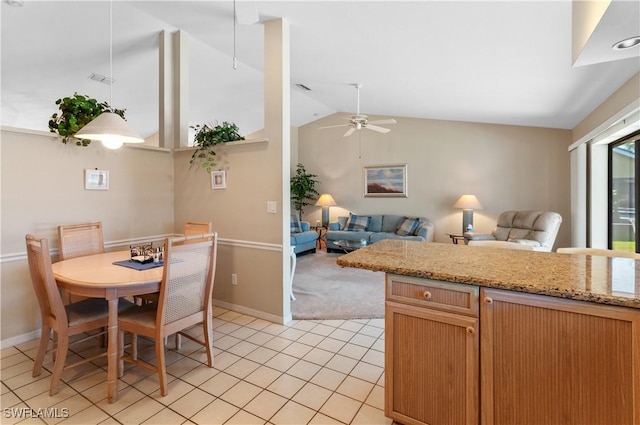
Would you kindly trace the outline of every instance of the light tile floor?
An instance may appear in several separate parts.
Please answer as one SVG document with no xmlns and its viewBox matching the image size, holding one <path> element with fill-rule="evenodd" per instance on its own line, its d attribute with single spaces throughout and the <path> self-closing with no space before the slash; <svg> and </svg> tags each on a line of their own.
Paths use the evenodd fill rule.
<svg viewBox="0 0 640 425">
<path fill-rule="evenodd" d="M 45 361 L 45 368 L 40 377 L 32 378 L 33 358 L 37 349 L 37 340 L 1 350 L 0 365 L 2 424 L 207 424 L 392 424 L 384 415 L 384 319 L 352 320 L 293 321 L 284 326 L 219 308 L 214 308 L 214 368 L 207 368 L 204 349 L 184 338 L 181 350 L 169 349 L 166 357 L 170 393 L 165 397 L 160 397 L 157 375 L 143 368 L 127 365 L 118 385 L 119 400 L 109 405 L 106 399 L 106 359 L 64 371 L 59 393 L 53 397 L 48 395 L 52 360 L 49 354 Z M 71 347 L 78 356 L 98 349 L 94 340 Z M 152 341 L 141 341 L 140 357 L 154 360 Z"/>
</svg>

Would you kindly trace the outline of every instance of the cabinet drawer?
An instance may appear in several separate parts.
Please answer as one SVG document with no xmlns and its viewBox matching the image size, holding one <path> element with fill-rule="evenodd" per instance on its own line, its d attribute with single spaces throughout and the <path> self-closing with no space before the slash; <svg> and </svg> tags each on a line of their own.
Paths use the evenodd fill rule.
<svg viewBox="0 0 640 425">
<path fill-rule="evenodd" d="M 470 316 L 478 317 L 478 298 L 479 288 L 475 286 L 444 282 L 427 279 L 415 278 L 388 274 L 386 278 L 386 300 L 408 304 L 417 305 L 424 307 L 443 311 L 447 311 Z"/>
</svg>

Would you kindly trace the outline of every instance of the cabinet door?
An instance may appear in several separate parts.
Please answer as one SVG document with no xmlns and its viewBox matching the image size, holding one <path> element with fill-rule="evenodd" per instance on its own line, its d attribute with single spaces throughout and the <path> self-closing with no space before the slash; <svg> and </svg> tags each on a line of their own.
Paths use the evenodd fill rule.
<svg viewBox="0 0 640 425">
<path fill-rule="evenodd" d="M 407 425 L 428 424 L 478 424 L 478 354 L 479 342 L 477 318 L 442 312 L 387 301 L 385 315 L 385 412 L 388 417 Z"/>
<path fill-rule="evenodd" d="M 483 289 L 480 294 L 481 330 L 481 364 L 482 424 L 574 424 L 578 425 L 601 424 L 640 424 L 640 418 L 640 310 L 622 308 L 550 297 L 516 293 L 506 291 Z"/>
</svg>

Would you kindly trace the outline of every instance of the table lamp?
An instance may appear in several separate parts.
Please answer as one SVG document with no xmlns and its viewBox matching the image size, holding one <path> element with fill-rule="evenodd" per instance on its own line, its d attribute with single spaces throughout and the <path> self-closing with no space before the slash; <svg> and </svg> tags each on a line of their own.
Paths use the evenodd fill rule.
<svg viewBox="0 0 640 425">
<path fill-rule="evenodd" d="M 463 216 L 462 233 L 473 230 L 473 209 L 482 209 L 483 207 L 475 195 L 465 194 L 460 197 L 454 205 L 454 208 L 459 208 L 463 209 Z"/>
<path fill-rule="evenodd" d="M 330 206 L 338 205 L 336 203 L 330 194 L 322 194 L 318 200 L 314 205 L 322 207 L 322 226 L 328 227 L 329 221 L 329 210 Z"/>
</svg>

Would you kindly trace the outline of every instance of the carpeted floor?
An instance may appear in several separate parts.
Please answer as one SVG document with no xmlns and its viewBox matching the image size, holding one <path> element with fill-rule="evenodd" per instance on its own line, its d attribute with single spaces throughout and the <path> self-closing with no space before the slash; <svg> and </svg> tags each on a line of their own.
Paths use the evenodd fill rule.
<svg viewBox="0 0 640 425">
<path fill-rule="evenodd" d="M 384 273 L 352 268 L 344 268 L 337 265 L 335 260 L 342 254 L 332 253 L 318 250 L 315 254 L 309 254 L 298 257 L 293 284 L 293 291 L 296 301 L 291 301 L 292 319 L 353 319 L 384 318 Z"/>
</svg>

